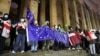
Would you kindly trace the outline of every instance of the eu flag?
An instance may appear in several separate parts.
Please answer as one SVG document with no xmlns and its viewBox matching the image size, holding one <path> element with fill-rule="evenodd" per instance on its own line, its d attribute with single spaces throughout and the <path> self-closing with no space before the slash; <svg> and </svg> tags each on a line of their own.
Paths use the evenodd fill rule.
<svg viewBox="0 0 100 56">
<path fill-rule="evenodd" d="M 39 35 L 38 36 L 39 33 L 38 32 L 40 27 L 35 25 L 28 25 L 27 30 L 27 38 L 29 42 L 34 41 L 38 41 Z"/>
<path fill-rule="evenodd" d="M 27 12 L 26 17 L 30 24 L 33 23 L 34 19 L 34 15 L 30 9 L 28 8 L 27 7 Z"/>
</svg>

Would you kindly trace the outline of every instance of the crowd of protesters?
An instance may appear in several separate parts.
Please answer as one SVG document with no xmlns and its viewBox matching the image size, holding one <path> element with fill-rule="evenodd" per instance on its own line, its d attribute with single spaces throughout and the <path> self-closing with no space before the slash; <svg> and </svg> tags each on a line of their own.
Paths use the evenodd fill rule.
<svg viewBox="0 0 100 56">
<path fill-rule="evenodd" d="M 77 28 L 73 29 L 72 26 L 68 26 L 68 31 L 64 31 L 62 26 L 60 24 L 58 25 L 53 25 L 55 26 L 50 29 L 52 29 L 59 32 L 63 32 L 67 34 L 68 35 L 67 38 L 68 36 L 67 40 L 69 41 L 68 43 L 70 44 L 65 45 L 65 44 L 59 41 L 53 40 L 47 40 L 47 39 L 42 41 L 38 41 L 34 40 L 30 41 L 29 40 L 27 37 L 27 29 L 29 22 L 27 23 L 25 19 L 26 18 L 21 17 L 19 21 L 20 22 L 18 22 L 14 24 L 12 24 L 9 18 L 9 15 L 8 14 L 4 14 L 4 17 L 0 17 L 0 35 L 1 33 L 0 38 L 0 53 L 3 53 L 4 49 L 5 51 L 4 45 L 5 47 L 5 42 L 7 38 L 10 38 L 10 49 L 12 53 L 16 53 L 19 49 L 21 52 L 22 53 L 26 52 L 25 51 L 30 49 L 32 53 L 33 52 L 37 52 L 40 49 L 44 50 L 43 51 L 47 50 L 47 51 L 51 50 L 55 50 L 56 51 L 64 49 L 73 50 L 80 51 L 82 49 L 86 50 L 87 52 L 91 54 L 91 56 L 94 56 L 100 53 L 100 30 L 93 29 L 87 30 L 82 30 L 76 27 Z M 49 23 L 47 20 L 42 27 L 41 25 L 41 27 L 47 28 L 46 29 L 51 27 L 49 27 Z M 34 28 L 37 28 L 39 26 L 37 21 L 35 19 L 33 24 L 32 22 Z M 36 32 L 36 34 L 34 33 L 33 35 L 38 35 L 38 33 L 36 31 L 38 30 L 33 31 Z M 32 36 L 28 38 L 32 38 L 34 37 L 35 39 L 35 36 Z M 48 32 L 50 31 L 45 31 Z M 28 47 L 29 46 L 31 47 Z"/>
</svg>

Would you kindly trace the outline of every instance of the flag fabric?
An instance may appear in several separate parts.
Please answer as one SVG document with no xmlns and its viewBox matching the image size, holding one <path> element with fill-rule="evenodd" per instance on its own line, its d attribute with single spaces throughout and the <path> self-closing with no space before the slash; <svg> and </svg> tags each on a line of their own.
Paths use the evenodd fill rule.
<svg viewBox="0 0 100 56">
<path fill-rule="evenodd" d="M 30 24 L 33 23 L 34 19 L 34 15 L 28 7 L 27 9 L 27 13 L 26 17 Z"/>
<path fill-rule="evenodd" d="M 39 38 L 38 33 L 39 27 L 35 25 L 33 25 L 34 19 L 34 15 L 30 9 L 28 8 L 27 7 L 27 12 L 26 17 L 29 23 L 26 30 L 27 32 L 27 40 L 28 42 L 33 41 L 38 41 L 38 36 Z"/>
<path fill-rule="evenodd" d="M 55 36 L 55 40 L 54 38 L 55 41 L 60 42 L 59 37 L 60 39 L 60 36 L 59 31 L 58 31 L 54 29 L 53 31 Z"/>
<path fill-rule="evenodd" d="M 50 40 L 54 40 L 58 42 L 62 42 L 63 44 L 68 45 L 69 43 L 69 41 L 67 33 L 66 33 L 52 29 L 48 26 L 46 25 L 45 25 L 42 27 L 37 26 L 32 24 L 34 21 L 34 16 L 30 9 L 28 7 L 27 11 L 27 15 L 26 16 L 29 22 L 28 26 L 26 30 L 27 30 L 27 39 L 28 43 L 30 41 L 37 41 Z"/>
<path fill-rule="evenodd" d="M 55 38 L 54 39 L 55 41 L 63 43 L 66 47 L 67 46 L 69 45 L 69 38 L 68 33 L 57 31 L 59 30 L 53 30 L 55 37 L 54 35 Z"/>
<path fill-rule="evenodd" d="M 75 33 L 77 40 L 77 44 L 78 44 L 82 43 L 81 39 L 80 34 L 79 32 L 75 32 Z"/>
<path fill-rule="evenodd" d="M 34 41 L 38 41 L 39 35 L 38 36 L 39 32 L 38 34 L 39 28 L 39 27 L 35 25 L 28 25 L 27 30 L 27 41 L 29 42 Z"/>
<path fill-rule="evenodd" d="M 9 20 L 7 20 L 3 22 L 4 24 L 4 26 L 2 34 L 3 37 L 8 38 L 10 35 L 11 23 Z"/>
<path fill-rule="evenodd" d="M 39 30 L 39 36 L 38 40 L 40 41 L 47 40 L 47 35 L 46 31 L 44 27 L 41 27 Z"/>
<path fill-rule="evenodd" d="M 71 45 L 76 45 L 81 43 L 81 41 L 80 36 L 77 36 L 78 33 L 76 32 L 71 33 L 69 34 L 70 40 Z"/>
<path fill-rule="evenodd" d="M 50 27 L 46 25 L 42 27 L 41 27 L 39 31 L 39 40 L 51 40 L 55 37 L 54 36 L 53 32 L 51 28 L 48 28 Z"/>
<path fill-rule="evenodd" d="M 69 38 L 67 33 L 58 31 L 57 30 L 53 30 L 47 26 L 40 27 L 38 26 L 32 25 L 28 25 L 27 30 L 27 38 L 28 42 L 33 41 L 37 41 L 50 40 L 54 40 L 58 42 L 60 42 L 67 46 L 69 45 Z"/>
<path fill-rule="evenodd" d="M 53 30 L 49 27 L 47 26 L 45 29 L 45 30 L 47 34 L 48 39 L 53 40 L 55 36 L 54 37 L 54 33 Z"/>
<path fill-rule="evenodd" d="M 75 33 L 69 33 L 69 38 L 71 46 L 72 45 L 76 45 L 75 40 L 76 38 Z"/>
<path fill-rule="evenodd" d="M 68 33 L 64 33 L 63 31 L 62 35 L 63 35 L 62 39 L 61 39 L 63 44 L 66 46 L 70 45 L 69 44 L 69 38 Z"/>
<path fill-rule="evenodd" d="M 98 38 L 96 36 L 93 32 L 88 31 L 86 34 L 88 42 L 89 41 L 90 41 Z"/>
<path fill-rule="evenodd" d="M 38 26 L 32 25 L 28 25 L 27 30 L 27 40 L 28 42 L 33 41 L 38 41 L 49 40 L 53 40 L 54 38 L 53 31 L 47 26 L 40 27 Z"/>
</svg>

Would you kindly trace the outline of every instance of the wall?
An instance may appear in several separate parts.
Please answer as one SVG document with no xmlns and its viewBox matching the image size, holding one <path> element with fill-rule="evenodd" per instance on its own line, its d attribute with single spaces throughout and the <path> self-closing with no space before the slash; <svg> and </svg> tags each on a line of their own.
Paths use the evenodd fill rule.
<svg viewBox="0 0 100 56">
<path fill-rule="evenodd" d="M 9 13 L 11 2 L 11 0 L 0 0 L 0 11 L 4 12 L 2 13 L 4 14 L 5 13 Z M 0 15 L 0 16 L 4 16 L 2 15 Z"/>
<path fill-rule="evenodd" d="M 83 4 L 85 1 L 86 3 L 89 7 L 89 8 L 95 12 L 100 15 L 100 0 L 78 0 Z"/>
</svg>

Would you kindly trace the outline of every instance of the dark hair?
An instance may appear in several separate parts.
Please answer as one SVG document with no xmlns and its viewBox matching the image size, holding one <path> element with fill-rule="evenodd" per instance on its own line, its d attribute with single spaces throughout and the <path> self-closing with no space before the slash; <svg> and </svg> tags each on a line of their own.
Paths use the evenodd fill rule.
<svg viewBox="0 0 100 56">
<path fill-rule="evenodd" d="M 61 27 L 60 23 L 59 25 L 58 23 L 58 27 Z"/>
<path fill-rule="evenodd" d="M 72 27 L 73 26 L 68 26 L 68 29 L 71 29 Z"/>
<path fill-rule="evenodd" d="M 82 32 L 82 29 L 79 29 L 79 32 Z"/>
<path fill-rule="evenodd" d="M 81 29 L 77 27 L 76 26 L 75 31 L 79 31 Z"/>
</svg>

